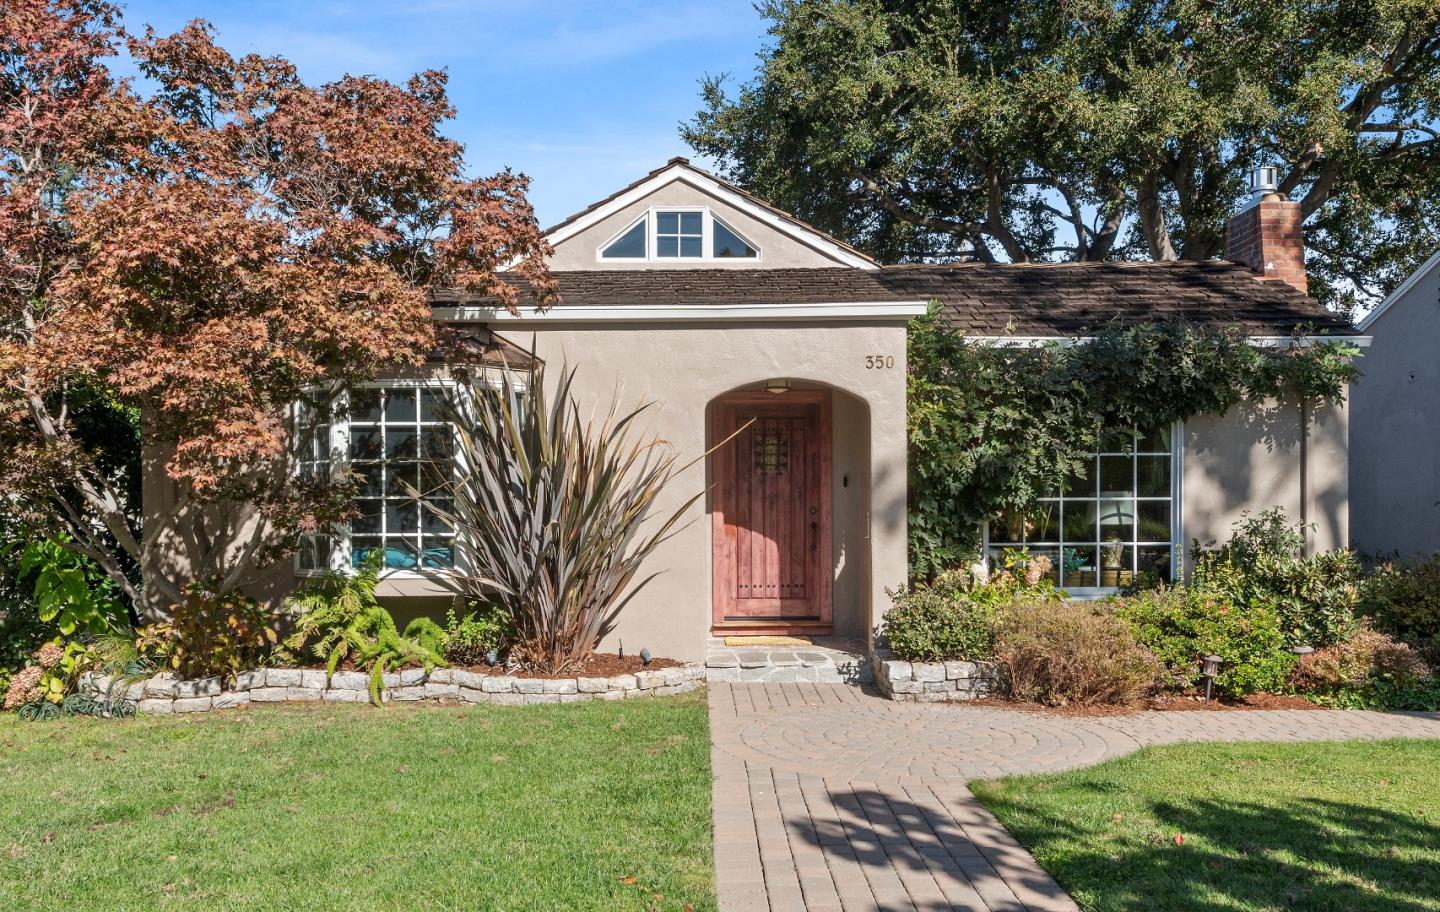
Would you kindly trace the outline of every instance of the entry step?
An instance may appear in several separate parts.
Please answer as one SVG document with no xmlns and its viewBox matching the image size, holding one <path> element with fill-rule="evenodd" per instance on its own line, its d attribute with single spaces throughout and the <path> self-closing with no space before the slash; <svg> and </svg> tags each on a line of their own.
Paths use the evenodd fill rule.
<svg viewBox="0 0 1440 912">
<path fill-rule="evenodd" d="M 727 683 L 869 683 L 873 673 L 863 641 L 818 636 L 807 645 L 765 646 L 725 646 L 723 639 L 712 639 L 706 661 L 708 681 Z"/>
</svg>

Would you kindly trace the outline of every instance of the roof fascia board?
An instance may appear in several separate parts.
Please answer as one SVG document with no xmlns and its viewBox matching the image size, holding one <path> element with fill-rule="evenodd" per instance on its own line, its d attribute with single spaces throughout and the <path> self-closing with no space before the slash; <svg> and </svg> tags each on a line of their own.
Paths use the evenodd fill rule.
<svg viewBox="0 0 1440 912">
<path fill-rule="evenodd" d="M 1357 325 L 1358 330 L 1365 331 L 1398 300 L 1402 298 L 1433 270 L 1440 265 L 1440 251 L 1439 250 L 1411 274 L 1378 305 L 1367 314 Z"/>
<path fill-rule="evenodd" d="M 513 314 L 503 308 L 469 306 L 432 308 L 434 319 L 444 322 L 481 322 L 489 324 L 524 325 L 559 323 L 746 321 L 788 321 L 861 322 L 873 320 L 907 320 L 927 313 L 928 301 L 883 301 L 867 302 L 782 304 L 676 304 L 672 305 L 562 306 L 544 309 L 525 307 Z"/>
<path fill-rule="evenodd" d="M 1373 338 L 1365 335 L 1349 336 L 1328 336 L 1310 335 L 1298 337 L 1292 336 L 1274 336 L 1252 335 L 1247 340 L 1252 346 L 1266 348 L 1278 348 L 1296 345 L 1303 347 L 1327 344 L 1344 343 L 1352 344 L 1359 348 L 1369 348 Z M 980 344 L 995 346 L 1028 347 L 1040 347 L 1051 345 L 1063 348 L 1092 341 L 1094 337 L 1083 336 L 1075 337 L 1047 336 L 993 336 L 967 335 L 968 339 Z"/>
<path fill-rule="evenodd" d="M 721 182 L 679 164 L 675 164 L 583 216 L 551 233 L 546 239 L 553 245 L 561 243 L 588 227 L 678 180 L 721 199 L 755 219 L 844 264 L 858 269 L 877 270 L 880 266 L 869 259 L 859 256 L 828 240 L 756 204 L 731 190 Z"/>
</svg>

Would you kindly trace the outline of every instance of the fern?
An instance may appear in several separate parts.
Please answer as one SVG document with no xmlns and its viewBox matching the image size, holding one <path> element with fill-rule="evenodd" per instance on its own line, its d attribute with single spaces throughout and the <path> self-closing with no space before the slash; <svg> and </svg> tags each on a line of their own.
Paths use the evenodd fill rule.
<svg viewBox="0 0 1440 912">
<path fill-rule="evenodd" d="M 285 641 L 286 648 L 298 654 L 306 651 L 326 663 L 328 681 L 346 658 L 352 657 L 357 669 L 370 671 L 369 692 L 372 703 L 381 705 L 384 673 L 412 664 L 420 664 L 427 673 L 443 664 L 444 631 L 430 619 L 415 619 L 401 634 L 389 612 L 380 605 L 375 595 L 383 558 L 379 551 L 369 555 L 354 575 L 336 572 L 328 573 L 317 582 L 292 596 L 287 604 L 299 613 L 294 634 Z"/>
</svg>

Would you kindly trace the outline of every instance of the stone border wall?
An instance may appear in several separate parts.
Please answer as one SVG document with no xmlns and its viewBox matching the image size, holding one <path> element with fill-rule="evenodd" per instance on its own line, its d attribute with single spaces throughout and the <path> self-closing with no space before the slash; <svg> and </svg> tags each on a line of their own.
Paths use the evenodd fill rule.
<svg viewBox="0 0 1440 912">
<path fill-rule="evenodd" d="M 956 661 L 928 663 L 900 661 L 878 654 L 873 660 L 875 685 L 883 695 L 891 700 L 911 702 L 943 702 L 972 700 L 998 691 L 1000 667 L 997 663 Z"/>
<path fill-rule="evenodd" d="M 705 667 L 694 664 L 608 677 L 580 677 L 564 679 L 525 678 L 507 675 L 486 675 L 467 671 L 438 668 L 428 674 L 422 669 L 408 669 L 384 675 L 383 702 L 450 700 L 476 704 L 514 705 L 576 702 L 683 693 L 699 687 L 705 678 Z M 240 673 L 233 687 L 226 688 L 221 677 L 182 681 L 167 672 L 131 686 L 126 693 L 142 714 L 192 713 L 254 704 L 298 702 L 369 702 L 369 674 L 364 672 L 337 672 L 328 680 L 324 670 L 269 668 Z M 103 692 L 109 683 L 100 678 L 94 682 Z"/>
</svg>

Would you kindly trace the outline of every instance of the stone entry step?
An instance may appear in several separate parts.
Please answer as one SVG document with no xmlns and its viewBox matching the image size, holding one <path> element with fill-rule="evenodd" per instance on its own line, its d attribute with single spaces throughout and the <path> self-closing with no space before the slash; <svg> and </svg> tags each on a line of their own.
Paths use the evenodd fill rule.
<svg viewBox="0 0 1440 912">
<path fill-rule="evenodd" d="M 809 645 L 765 646 L 726 646 L 722 638 L 710 638 L 706 664 L 708 681 L 714 683 L 797 683 L 801 682 L 858 684 L 872 682 L 872 670 L 864 642 L 836 637 L 814 637 Z"/>
</svg>

